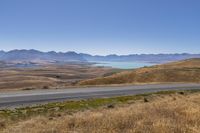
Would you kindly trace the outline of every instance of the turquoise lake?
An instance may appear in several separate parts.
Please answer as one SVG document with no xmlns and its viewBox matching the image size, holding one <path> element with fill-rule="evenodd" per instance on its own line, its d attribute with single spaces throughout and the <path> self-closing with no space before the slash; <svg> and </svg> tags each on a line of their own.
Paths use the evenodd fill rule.
<svg viewBox="0 0 200 133">
<path fill-rule="evenodd" d="M 126 69 L 131 69 L 138 68 L 146 66 L 149 66 L 156 65 L 156 64 L 144 62 L 114 62 L 102 61 L 98 62 L 100 61 L 96 62 L 97 63 L 93 65 L 98 66 L 102 66 L 115 68 Z"/>
</svg>

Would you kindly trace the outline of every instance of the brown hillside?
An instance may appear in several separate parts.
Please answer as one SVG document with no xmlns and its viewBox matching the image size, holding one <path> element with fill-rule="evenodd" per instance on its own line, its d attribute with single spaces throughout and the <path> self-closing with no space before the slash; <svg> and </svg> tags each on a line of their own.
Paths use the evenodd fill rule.
<svg viewBox="0 0 200 133">
<path fill-rule="evenodd" d="M 2 67 L 0 70 L 0 91 L 5 90 L 14 90 L 12 89 L 21 90 L 44 89 L 59 88 L 65 88 L 69 86 L 73 86 L 74 84 L 80 80 L 84 80 L 102 76 L 108 73 L 112 73 L 113 69 L 105 68 L 93 67 L 89 65 L 69 64 L 58 65 L 56 64 L 51 64 L 53 65 L 44 66 L 33 68 L 10 68 Z"/>
<path fill-rule="evenodd" d="M 161 82 L 159 83 L 166 82 L 200 82 L 200 59 L 187 59 L 189 60 L 184 60 L 182 61 L 169 63 L 161 65 L 158 65 L 150 67 L 146 67 L 133 70 L 129 71 L 127 71 L 116 74 L 106 77 L 93 79 L 82 81 L 78 84 L 81 85 L 96 85 L 111 84 L 115 84 L 134 83 L 150 83 Z"/>
</svg>

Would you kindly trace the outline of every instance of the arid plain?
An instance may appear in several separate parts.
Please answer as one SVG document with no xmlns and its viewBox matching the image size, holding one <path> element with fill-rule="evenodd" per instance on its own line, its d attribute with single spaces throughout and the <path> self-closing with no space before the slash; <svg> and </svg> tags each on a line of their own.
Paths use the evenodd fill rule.
<svg viewBox="0 0 200 133">
<path fill-rule="evenodd" d="M 115 71 L 119 71 L 118 70 L 109 68 L 97 67 L 92 66 L 87 64 L 64 64 L 60 65 L 52 64 L 50 65 L 46 65 L 30 68 L 22 68 L 4 67 L 0 69 L 0 91 L 17 90 L 24 90 L 45 89 L 55 89 L 60 88 L 58 89 L 65 88 L 70 86 L 74 86 L 78 81 L 92 78 L 105 76 L 111 74 Z"/>
</svg>

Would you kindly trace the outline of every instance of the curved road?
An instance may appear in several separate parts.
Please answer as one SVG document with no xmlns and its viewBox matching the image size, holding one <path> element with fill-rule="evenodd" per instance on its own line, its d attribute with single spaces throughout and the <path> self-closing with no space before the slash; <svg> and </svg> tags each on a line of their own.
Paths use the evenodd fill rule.
<svg viewBox="0 0 200 133">
<path fill-rule="evenodd" d="M 24 106 L 28 106 L 38 104 L 42 104 L 50 102 L 60 101 L 69 100 L 75 100 L 84 99 L 95 98 L 108 97 L 117 96 L 130 95 L 141 94 L 145 93 L 161 91 L 174 90 L 185 90 L 196 89 L 200 89 L 200 84 L 158 84 L 156 85 L 138 85 L 107 87 L 98 87 L 78 88 L 61 89 L 51 90 L 41 90 L 21 91 L 17 91 L 0 93 L 0 109 L 5 108 L 11 108 Z"/>
</svg>

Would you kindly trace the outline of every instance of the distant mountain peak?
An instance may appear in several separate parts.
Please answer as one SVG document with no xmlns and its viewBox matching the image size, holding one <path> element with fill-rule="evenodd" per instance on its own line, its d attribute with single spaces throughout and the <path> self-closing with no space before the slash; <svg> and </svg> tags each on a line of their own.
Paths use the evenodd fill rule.
<svg viewBox="0 0 200 133">
<path fill-rule="evenodd" d="M 24 49 L 16 49 L 6 52 L 3 54 L 0 53 L 0 60 L 5 61 L 30 61 L 28 62 L 40 60 L 52 62 L 53 61 L 63 62 L 74 61 L 85 61 L 85 59 L 80 55 L 74 52 L 70 52 L 62 53 L 63 52 L 58 53 L 54 51 L 47 52 L 43 52 L 36 50 L 32 49 L 28 50 Z"/>
<path fill-rule="evenodd" d="M 196 58 L 200 58 L 200 54 L 191 54 L 185 53 L 177 54 L 139 54 L 121 55 L 111 54 L 106 56 L 94 55 L 94 56 L 89 54 L 81 53 L 79 54 L 73 51 L 63 52 L 58 52 L 52 51 L 46 52 L 42 52 L 38 50 L 32 49 L 26 50 L 28 49 L 16 49 L 6 52 L 1 50 L 0 53 L 0 61 L 30 61 L 30 62 L 38 60 L 48 61 L 50 62 L 55 61 L 59 62 L 78 61 L 91 61 L 95 62 L 102 61 L 125 61 L 132 62 L 136 61 L 151 62 L 165 62 L 181 60 L 185 59 Z"/>
</svg>

